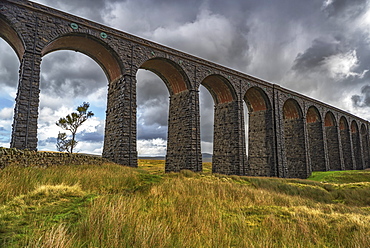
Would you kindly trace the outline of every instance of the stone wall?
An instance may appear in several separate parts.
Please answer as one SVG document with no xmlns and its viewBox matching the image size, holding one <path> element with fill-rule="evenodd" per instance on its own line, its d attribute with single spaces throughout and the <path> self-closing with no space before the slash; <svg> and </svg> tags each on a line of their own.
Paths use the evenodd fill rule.
<svg viewBox="0 0 370 248">
<path fill-rule="evenodd" d="M 3 168 L 7 166 L 16 166 L 33 167 L 31 166 L 40 167 L 51 167 L 55 166 L 76 165 L 88 164 L 93 165 L 100 165 L 109 161 L 99 156 L 78 154 L 74 154 L 55 152 L 39 152 L 31 150 L 23 150 L 12 148 L 11 149 L 5 148 L 0 148 L 0 168 Z"/>
</svg>

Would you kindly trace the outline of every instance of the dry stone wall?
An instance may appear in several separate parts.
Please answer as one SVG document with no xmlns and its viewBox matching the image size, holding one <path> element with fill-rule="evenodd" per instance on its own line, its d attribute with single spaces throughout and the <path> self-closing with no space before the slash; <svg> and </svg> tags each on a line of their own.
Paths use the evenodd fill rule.
<svg viewBox="0 0 370 248">
<path fill-rule="evenodd" d="M 110 161 L 99 156 L 79 154 L 75 154 L 54 152 L 40 152 L 28 150 L 24 150 L 12 148 L 13 149 L 4 148 L 0 148 L 0 168 L 4 168 L 7 166 L 37 167 L 42 167 L 44 168 L 57 166 L 76 165 L 81 165 L 85 164 L 90 165 L 101 165 Z"/>
</svg>

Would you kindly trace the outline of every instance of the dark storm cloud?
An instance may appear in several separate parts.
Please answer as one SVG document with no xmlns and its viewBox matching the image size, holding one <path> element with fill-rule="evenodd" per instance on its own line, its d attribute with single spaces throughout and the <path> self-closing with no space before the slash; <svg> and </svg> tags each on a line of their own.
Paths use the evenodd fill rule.
<svg viewBox="0 0 370 248">
<path fill-rule="evenodd" d="M 351 98 L 352 101 L 355 107 L 362 107 L 360 108 L 366 107 L 370 107 L 370 85 L 365 85 L 361 90 L 361 95 L 353 95 Z"/>
<path fill-rule="evenodd" d="M 168 130 L 167 126 L 151 125 L 138 125 L 137 130 L 137 139 L 140 140 L 147 140 L 160 138 L 166 140 L 167 138 L 167 130 Z"/>
<path fill-rule="evenodd" d="M 0 43 L 0 85 L 4 85 L 16 88 L 18 83 L 18 79 L 19 61 L 16 54 L 15 53 L 12 49 L 5 41 L 0 38 L 1 42 Z"/>
<path fill-rule="evenodd" d="M 294 62 L 292 69 L 297 70 L 301 72 L 306 72 L 316 68 L 320 68 L 324 63 L 326 59 L 333 55 L 344 52 L 341 48 L 339 40 L 333 40 L 332 42 L 324 41 L 319 39 L 315 39 L 312 44 L 312 46 L 302 53 L 298 54 Z"/>
<path fill-rule="evenodd" d="M 365 8 L 364 8 L 368 2 L 367 0 L 335 0 L 331 1 L 328 1 L 327 7 L 326 5 L 324 9 L 324 10 L 330 17 L 347 18 L 353 18 L 363 13 L 363 11 L 367 9 Z"/>
<path fill-rule="evenodd" d="M 155 74 L 145 71 L 141 70 L 139 73 L 137 83 L 137 94 L 138 116 L 138 121 L 139 126 L 146 126 L 146 128 L 140 129 L 138 131 L 138 135 L 141 135 L 141 131 L 147 133 L 147 129 L 153 129 L 153 127 L 167 126 L 168 114 L 169 97 L 169 93 L 167 88 L 162 80 L 158 78 Z M 142 136 L 148 136 L 143 133 Z"/>
<path fill-rule="evenodd" d="M 70 52 L 63 51 L 65 52 L 57 52 L 49 54 L 43 59 L 41 67 L 41 81 L 40 86 L 43 93 L 51 95 L 60 96 L 64 95 L 70 97 L 85 96 L 94 92 L 101 87 L 107 87 L 108 82 L 103 71 L 97 63 L 88 57 L 80 53 Z"/>
</svg>

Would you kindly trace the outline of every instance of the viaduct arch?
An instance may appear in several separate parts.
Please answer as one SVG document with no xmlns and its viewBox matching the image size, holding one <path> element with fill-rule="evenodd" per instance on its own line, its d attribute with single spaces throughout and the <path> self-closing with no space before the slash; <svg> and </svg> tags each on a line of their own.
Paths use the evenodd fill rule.
<svg viewBox="0 0 370 248">
<path fill-rule="evenodd" d="M 37 150 L 37 121 L 38 117 L 40 65 L 43 56 L 57 50 L 74 50 L 86 54 L 97 62 L 105 72 L 108 80 L 108 89 L 103 156 L 117 163 L 133 167 L 137 167 L 136 130 L 136 74 L 139 69 L 151 70 L 161 78 L 169 91 L 170 98 L 166 163 L 166 172 L 185 170 L 202 171 L 200 140 L 199 88 L 202 84 L 211 94 L 214 100 L 214 134 L 213 169 L 214 173 L 259 176 L 290 177 L 307 178 L 313 170 L 323 170 L 365 169 L 370 166 L 369 140 L 369 122 L 344 111 L 300 94 L 251 76 L 132 35 L 38 4 L 22 0 L 0 0 L 0 37 L 10 44 L 20 60 L 19 80 L 12 134 L 11 147 Z M 249 111 L 249 152 L 246 156 L 246 146 L 243 110 L 244 101 Z"/>
</svg>

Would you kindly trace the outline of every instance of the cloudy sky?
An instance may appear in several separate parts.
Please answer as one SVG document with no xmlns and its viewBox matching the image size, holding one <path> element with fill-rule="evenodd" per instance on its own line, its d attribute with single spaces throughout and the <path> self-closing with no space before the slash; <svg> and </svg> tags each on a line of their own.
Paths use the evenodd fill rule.
<svg viewBox="0 0 370 248">
<path fill-rule="evenodd" d="M 229 0 L 79 0 L 38 0 L 38 2 L 174 48 L 269 81 L 348 111 L 370 121 L 370 0 Z M 99 66 L 88 57 L 80 53 L 65 51 L 59 51 L 46 55 L 42 60 L 41 82 L 40 113 L 38 130 L 39 150 L 55 150 L 55 139 L 60 129 L 54 124 L 58 119 L 75 110 L 76 107 L 86 101 L 90 103 L 95 116 L 83 125 L 77 137 L 80 142 L 77 148 L 80 152 L 101 153 L 103 141 L 107 90 L 107 79 Z M 168 92 L 163 82 L 155 75 L 150 72 L 140 70 L 137 76 L 138 106 L 138 155 L 164 155 L 166 148 L 168 106 Z M 13 110 L 18 78 L 19 62 L 14 52 L 4 40 L 0 39 L 0 146 L 9 147 Z M 213 101 L 206 88 L 201 88 L 201 122 L 202 148 L 203 152 L 212 152 Z"/>
</svg>

